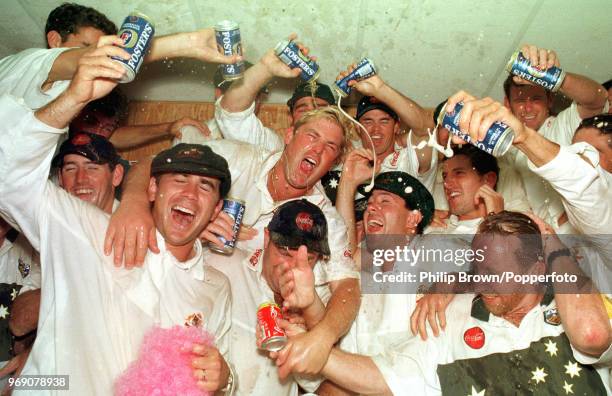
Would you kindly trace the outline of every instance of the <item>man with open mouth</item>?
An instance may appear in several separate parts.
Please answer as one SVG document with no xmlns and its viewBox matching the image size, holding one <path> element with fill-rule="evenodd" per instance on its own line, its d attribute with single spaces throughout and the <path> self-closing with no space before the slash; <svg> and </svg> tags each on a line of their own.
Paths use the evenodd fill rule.
<svg viewBox="0 0 612 396">
<path fill-rule="evenodd" d="M 142 268 L 131 271 L 117 268 L 103 253 L 103 234 L 109 222 L 108 213 L 68 193 L 47 180 L 55 146 L 71 120 L 87 103 L 108 93 L 126 71 L 107 56 L 112 50 L 103 37 L 100 48 L 82 58 L 77 73 L 66 91 L 55 100 L 35 112 L 13 97 L 5 95 L 1 98 L 4 123 L 0 135 L 0 189 L 1 193 L 0 214 L 18 226 L 41 254 L 42 292 L 38 337 L 22 373 L 33 375 L 69 375 L 69 389 L 76 394 L 112 393 L 114 379 L 137 357 L 144 334 L 155 326 L 193 325 L 209 332 L 214 338 L 215 346 L 187 353 L 194 353 L 194 375 L 200 388 L 209 391 L 219 390 L 232 383 L 230 368 L 223 357 L 229 350 L 230 305 L 231 301 L 229 283 L 225 276 L 205 264 L 198 235 L 221 210 L 222 199 L 230 189 L 231 177 L 226 161 L 207 147 L 180 145 L 159 154 L 152 162 L 148 193 L 156 226 L 156 236 L 163 251 L 158 255 L 148 255 Z M 91 189 L 84 186 L 73 191 L 87 197 Z M 194 317 L 202 318 L 197 321 L 187 320 Z"/>
</svg>

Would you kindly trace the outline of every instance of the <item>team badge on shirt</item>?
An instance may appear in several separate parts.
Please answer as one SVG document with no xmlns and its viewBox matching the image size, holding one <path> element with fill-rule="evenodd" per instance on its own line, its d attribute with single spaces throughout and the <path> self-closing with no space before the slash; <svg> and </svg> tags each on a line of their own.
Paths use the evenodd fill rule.
<svg viewBox="0 0 612 396">
<path fill-rule="evenodd" d="M 256 249 L 252 255 L 249 259 L 249 262 L 251 266 L 255 267 L 257 264 L 259 260 L 259 258 L 263 250 L 261 249 Z"/>
<path fill-rule="evenodd" d="M 391 166 L 396 167 L 397 165 L 398 160 L 400 153 L 400 151 L 394 151 L 393 156 L 391 162 Z"/>
<path fill-rule="evenodd" d="M 188 316 L 185 320 L 184 325 L 188 327 L 194 327 L 201 328 L 203 325 L 203 317 L 202 313 L 197 312 L 199 313 L 193 313 Z"/>
<path fill-rule="evenodd" d="M 30 264 L 25 261 L 20 257 L 18 260 L 18 268 L 23 279 L 29 275 L 31 267 L 30 268 Z"/>
<path fill-rule="evenodd" d="M 559 326 L 561 323 L 561 318 L 558 312 L 558 308 L 552 308 L 543 312 L 544 317 L 544 321 L 548 324 L 556 326 Z"/>
<path fill-rule="evenodd" d="M 464 336 L 464 340 L 466 344 L 470 347 L 474 349 L 478 349 L 482 348 L 485 342 L 485 335 L 483 330 L 479 327 L 473 327 L 465 331 Z"/>
</svg>

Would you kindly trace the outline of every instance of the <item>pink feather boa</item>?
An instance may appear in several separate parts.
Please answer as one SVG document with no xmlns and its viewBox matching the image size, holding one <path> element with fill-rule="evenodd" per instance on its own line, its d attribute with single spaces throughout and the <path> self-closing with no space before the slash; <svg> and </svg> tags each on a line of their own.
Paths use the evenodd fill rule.
<svg viewBox="0 0 612 396">
<path fill-rule="evenodd" d="M 121 396 L 162 395 L 180 395 L 184 396 L 207 395 L 213 394 L 198 389 L 191 365 L 194 355 L 190 352 L 196 342 L 206 345 L 213 345 L 213 336 L 197 327 L 175 326 L 173 328 L 167 329 L 156 327 L 150 330 L 144 337 L 139 356 L 115 382 L 115 394 Z"/>
</svg>

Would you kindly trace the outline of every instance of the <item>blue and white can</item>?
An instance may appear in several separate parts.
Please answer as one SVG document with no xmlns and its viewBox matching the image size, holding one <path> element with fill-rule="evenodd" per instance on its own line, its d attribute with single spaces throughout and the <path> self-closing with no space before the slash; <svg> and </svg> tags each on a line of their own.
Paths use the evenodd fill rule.
<svg viewBox="0 0 612 396">
<path fill-rule="evenodd" d="M 216 40 L 219 52 L 227 56 L 238 55 L 242 55 L 241 37 L 238 23 L 227 20 L 222 20 L 214 26 Z M 240 61 L 234 64 L 225 64 L 221 66 L 223 78 L 228 81 L 235 80 L 242 78 L 244 73 L 244 61 Z"/>
<path fill-rule="evenodd" d="M 245 210 L 245 203 L 244 201 L 228 197 L 223 203 L 222 211 L 226 212 L 233 220 L 232 231 L 232 240 L 227 240 L 222 236 L 217 236 L 224 246 L 221 248 L 216 245 L 211 243 L 209 246 L 210 249 L 220 253 L 230 255 L 234 250 Z"/>
<path fill-rule="evenodd" d="M 376 74 L 376 69 L 374 64 L 369 58 L 365 58 L 359 62 L 354 70 L 350 74 L 339 80 L 334 83 L 334 89 L 341 97 L 345 97 L 349 95 L 352 89 L 348 84 L 351 80 L 359 81 L 367 78 L 372 76 Z"/>
<path fill-rule="evenodd" d="M 291 68 L 299 67 L 302 70 L 301 77 L 304 81 L 308 82 L 317 79 L 319 75 L 319 67 L 317 63 L 310 59 L 301 52 L 297 44 L 292 41 L 284 40 L 279 42 L 275 48 L 276 55 L 287 65 Z"/>
<path fill-rule="evenodd" d="M 122 64 L 126 68 L 126 73 L 125 77 L 118 81 L 121 83 L 127 83 L 133 81 L 147 53 L 154 36 L 155 28 L 150 18 L 143 14 L 138 12 L 133 12 L 125 19 L 118 34 L 123 41 L 124 45 L 124 49 L 131 57 L 127 60 L 116 57 L 112 57 L 112 59 Z"/>
<path fill-rule="evenodd" d="M 544 70 L 531 64 L 529 60 L 525 58 L 521 52 L 517 51 L 512 56 L 507 64 L 506 69 L 509 73 L 522 78 L 535 84 L 541 86 L 550 91 L 555 92 L 560 88 L 564 80 L 566 72 L 554 66 Z"/>
<path fill-rule="evenodd" d="M 438 124 L 447 129 L 453 134 L 459 137 L 465 141 L 490 154 L 496 157 L 504 155 L 511 146 L 514 139 L 514 132 L 509 126 L 501 122 L 495 122 L 489 129 L 483 141 L 473 141 L 470 136 L 460 131 L 458 124 L 461 111 L 463 107 L 463 103 L 461 102 L 456 104 L 454 110 L 450 113 L 446 113 L 446 103 L 438 116 Z"/>
</svg>

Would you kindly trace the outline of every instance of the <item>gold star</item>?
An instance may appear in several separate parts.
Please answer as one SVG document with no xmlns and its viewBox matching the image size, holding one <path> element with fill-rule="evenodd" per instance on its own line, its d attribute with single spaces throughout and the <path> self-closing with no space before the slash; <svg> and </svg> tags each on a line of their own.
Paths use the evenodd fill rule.
<svg viewBox="0 0 612 396">
<path fill-rule="evenodd" d="M 483 391 L 478 392 L 473 385 L 471 389 L 471 394 L 467 395 L 468 396 L 485 396 L 485 391 L 486 389 L 481 390 Z"/>
<path fill-rule="evenodd" d="M 568 360 L 568 364 L 564 366 L 566 370 L 565 374 L 567 374 L 572 378 L 574 378 L 574 376 L 579 377 L 580 375 L 579 373 L 582 369 L 578 366 L 577 362 L 572 363 Z"/>
<path fill-rule="evenodd" d="M 535 381 L 536 383 L 537 384 L 541 382 L 545 382 L 545 378 L 548 374 L 545 372 L 543 368 L 541 368 L 537 367 L 535 371 L 532 372 L 533 375 L 531 379 Z"/>
<path fill-rule="evenodd" d="M 558 349 L 556 343 L 551 340 L 550 340 L 545 344 L 544 344 L 546 348 L 546 352 L 548 352 L 551 356 L 557 356 Z"/>
<path fill-rule="evenodd" d="M 4 319 L 8 316 L 9 312 L 7 308 L 3 305 L 0 304 L 0 319 Z"/>
<path fill-rule="evenodd" d="M 563 389 L 565 390 L 566 394 L 572 394 L 574 393 L 572 389 L 573 385 L 574 384 L 568 384 L 565 380 L 564 383 Z"/>
</svg>

